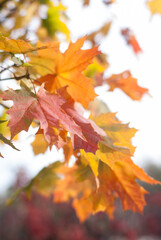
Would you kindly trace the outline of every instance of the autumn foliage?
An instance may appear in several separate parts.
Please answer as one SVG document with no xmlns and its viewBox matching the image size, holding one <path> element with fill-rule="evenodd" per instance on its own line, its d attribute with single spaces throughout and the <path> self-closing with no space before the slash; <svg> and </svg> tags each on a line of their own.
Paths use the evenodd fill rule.
<svg viewBox="0 0 161 240">
<path fill-rule="evenodd" d="M 116 207 L 115 216 L 114 220 L 110 220 L 106 213 L 101 212 L 89 218 L 84 222 L 80 223 L 70 203 L 53 203 L 53 195 L 49 198 L 44 197 L 34 192 L 29 200 L 23 192 L 10 207 L 5 206 L 1 202 L 0 207 L 0 238 L 3 239 L 14 239 L 18 240 L 25 239 L 31 239 L 35 240 L 39 239 L 43 240 L 50 239 L 67 240 L 65 239 L 78 240 L 97 240 L 113 238 L 121 239 L 122 238 L 130 240 L 136 240 L 144 237 L 144 239 L 160 239 L 161 233 L 160 224 L 161 226 L 161 186 L 157 185 L 158 190 L 153 186 L 146 186 L 150 192 L 146 197 L 147 205 L 144 210 L 144 214 L 134 213 L 132 211 L 128 211 L 123 214 L 122 208 L 119 200 L 117 200 L 115 205 Z M 10 191 L 16 187 L 24 185 L 27 181 L 28 177 L 22 169 L 18 172 L 16 182 L 10 187 Z M 160 168 L 150 165 L 148 168 L 151 174 L 159 179 L 160 179 Z M 10 232 L 6 223 L 6 222 L 10 222 Z"/>
<path fill-rule="evenodd" d="M 49 146 L 52 151 L 53 144 L 58 149 L 62 148 L 64 152 L 64 161 L 54 162 L 40 171 L 31 181 L 28 185 L 20 189 L 8 202 L 13 201 L 14 197 L 22 191 L 30 196 L 34 190 L 47 197 L 53 194 L 55 202 L 64 202 L 71 201 L 74 208 L 80 220 L 84 222 L 90 215 L 102 211 L 106 212 L 112 219 L 115 208 L 115 199 L 120 198 L 124 211 L 129 209 L 135 212 L 142 212 L 146 203 L 144 196 L 147 192 L 143 187 L 138 184 L 137 179 L 152 184 L 158 184 L 159 182 L 151 178 L 140 168 L 134 164 L 131 158 L 134 154 L 136 148 L 130 143 L 137 130 L 118 120 L 115 113 L 110 112 L 103 102 L 96 100 L 95 88 L 107 85 L 111 91 L 118 87 L 133 100 L 139 100 L 149 92 L 147 88 L 140 87 L 135 79 L 128 70 L 119 74 L 115 74 L 107 78 L 104 74 L 109 65 L 106 56 L 99 51 L 97 40 L 98 34 L 103 37 L 107 35 L 111 26 L 111 22 L 106 23 L 102 28 L 81 38 L 74 42 L 70 41 L 70 33 L 66 25 L 67 19 L 65 13 L 66 9 L 61 2 L 57 3 L 48 0 L 26 1 L 13 1 L 0 1 L 0 28 L 1 32 L 0 41 L 0 50 L 1 74 L 0 83 L 3 87 L 3 81 L 13 81 L 17 84 L 15 89 L 1 89 L 0 98 L 0 104 L 3 109 L 0 121 L 0 141 L 17 150 L 15 138 L 24 130 L 30 132 L 30 128 L 36 128 L 35 140 L 31 144 L 35 155 L 44 154 Z M 128 45 L 132 47 L 135 54 L 141 53 L 141 48 L 131 30 L 127 28 L 120 30 Z M 38 42 L 31 42 L 27 40 L 30 29 L 29 25 L 34 16 L 38 16 L 40 23 L 35 32 Z M 69 44 L 65 52 L 60 51 L 59 33 L 63 34 Z M 46 17 L 41 19 L 42 6 L 46 6 Z M 6 27 L 5 22 L 12 19 L 14 23 L 12 27 Z M 87 40 L 93 46 L 88 49 L 82 48 Z M 103 1 L 107 7 L 115 1 Z M 7 157 L 7 153 L 0 151 L 0 157 Z M 90 1 L 83 1 L 84 6 L 90 5 Z M 152 3 L 157 1 L 150 1 L 149 6 L 152 10 Z M 74 163 L 71 164 L 71 157 L 75 157 Z M 84 117 L 88 111 L 89 118 Z M 27 15 L 21 14 L 24 9 Z M 9 106 L 8 100 L 14 103 Z M 7 137 L 10 131 L 11 139 Z"/>
</svg>

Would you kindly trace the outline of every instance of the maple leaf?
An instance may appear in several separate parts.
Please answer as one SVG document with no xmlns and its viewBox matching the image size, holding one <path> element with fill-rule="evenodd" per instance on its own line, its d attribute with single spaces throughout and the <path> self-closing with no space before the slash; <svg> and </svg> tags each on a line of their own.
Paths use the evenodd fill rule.
<svg viewBox="0 0 161 240">
<path fill-rule="evenodd" d="M 129 28 L 124 28 L 126 29 L 123 29 L 122 28 L 121 33 L 124 37 L 127 43 L 128 44 L 132 47 L 135 54 L 137 54 L 141 52 L 142 52 L 142 50 L 139 45 L 138 41 L 136 40 L 135 36 Z"/>
<path fill-rule="evenodd" d="M 115 113 L 112 113 L 108 112 L 110 113 L 101 114 L 97 116 L 91 118 L 99 127 L 105 131 L 112 145 L 111 146 L 112 148 L 116 147 L 116 150 L 119 150 L 119 147 L 123 147 L 122 150 L 128 148 L 130 152 L 131 155 L 133 155 L 135 150 L 135 147 L 132 145 L 131 140 L 135 135 L 135 133 L 138 131 L 134 128 L 130 128 L 129 125 L 130 124 L 124 124 L 116 118 Z"/>
<path fill-rule="evenodd" d="M 70 107 L 74 105 L 74 101 L 73 100 L 68 93 L 67 94 L 66 88 L 62 88 L 58 90 L 58 92 L 63 98 L 67 100 L 67 102 L 63 105 L 63 109 L 67 112 L 76 123 L 77 125 L 81 127 L 82 132 L 85 139 L 81 138 L 77 135 L 75 134 L 71 134 L 71 138 L 73 143 L 74 143 L 74 150 L 83 148 L 86 152 L 95 152 L 96 150 L 96 145 L 98 145 L 98 143 L 102 138 L 102 136 L 106 137 L 106 133 L 100 128 L 95 124 L 95 122 L 90 119 L 87 119 L 80 115 L 81 114 L 77 113 L 82 111 L 77 107 L 77 111 L 76 108 L 75 108 Z M 93 128 L 95 131 L 95 133 L 93 133 Z M 85 142 L 88 141 L 88 144 Z M 79 147 L 82 146 L 81 148 Z"/>
<path fill-rule="evenodd" d="M 87 66 L 91 63 L 93 58 L 101 52 L 98 51 L 98 47 L 95 47 L 91 49 L 87 50 L 80 50 L 83 45 L 86 38 L 87 37 L 84 37 L 80 39 L 75 43 L 70 43 L 70 44 L 67 50 L 63 53 L 60 52 L 56 54 L 57 57 L 52 67 L 54 68 L 55 73 L 53 74 L 48 74 L 42 77 L 35 82 L 39 81 L 39 83 L 45 83 L 45 88 L 50 92 L 54 92 L 58 89 L 65 86 L 69 86 L 67 90 L 74 100 L 79 102 L 83 104 L 83 106 L 87 107 L 88 103 L 96 97 L 93 86 L 92 85 L 92 80 L 82 74 L 82 70 L 83 72 Z"/>
<path fill-rule="evenodd" d="M 135 212 L 142 212 L 145 205 L 145 201 L 144 196 L 147 192 L 136 182 L 136 178 L 137 179 L 147 182 L 151 184 L 159 184 L 159 182 L 151 178 L 142 170 L 133 163 L 130 158 L 125 159 L 127 160 L 122 161 L 118 161 L 111 165 L 102 164 L 102 169 L 100 169 L 100 174 L 98 178 L 102 178 L 101 179 L 102 184 L 106 185 L 106 190 L 107 188 L 109 192 L 108 193 L 110 199 L 113 191 L 117 194 L 113 198 L 119 197 L 121 200 L 123 207 L 124 211 L 129 209 Z M 103 194 L 105 194 L 105 189 L 101 189 L 103 190 Z M 107 190 L 106 191 L 107 194 Z"/>
<path fill-rule="evenodd" d="M 46 140 L 49 144 L 51 148 L 54 143 L 59 148 L 63 146 L 64 142 L 60 135 L 57 134 L 57 128 L 59 132 L 60 131 L 69 131 L 72 137 L 72 141 L 75 148 L 81 148 L 86 150 L 84 151 L 90 151 L 95 152 L 98 147 L 98 143 L 101 138 L 100 133 L 105 134 L 102 130 L 97 127 L 95 123 L 90 120 L 84 118 L 76 112 L 73 105 L 74 101 L 69 103 L 59 94 L 51 94 L 45 91 L 42 85 L 36 96 L 27 88 L 15 91 L 11 89 L 2 93 L 0 96 L 3 100 L 11 100 L 14 102 L 13 106 L 6 112 L 10 115 L 10 119 L 8 125 L 11 131 L 11 139 L 22 130 L 28 131 L 28 129 L 34 119 L 39 120 L 40 122 L 40 129 L 42 129 L 44 135 Z M 61 90 L 61 94 L 65 94 L 65 89 Z"/>
<path fill-rule="evenodd" d="M 99 150 L 96 151 L 95 155 L 92 153 L 87 153 L 82 150 L 80 152 L 80 157 L 82 165 L 80 163 L 78 166 L 74 165 L 74 167 L 68 171 L 66 170 L 64 173 L 65 178 L 58 183 L 54 191 L 55 201 L 67 201 L 71 198 L 73 198 L 73 205 L 80 220 L 83 221 L 92 213 L 94 214 L 100 211 L 105 211 L 112 219 L 115 206 L 115 200 L 119 197 L 123 205 L 124 210 L 130 209 L 134 211 L 142 212 L 145 205 L 145 201 L 144 196 L 147 192 L 136 182 L 136 179 L 152 184 L 158 184 L 159 182 L 152 179 L 140 168 L 133 163 L 130 157 L 134 152 L 135 148 L 131 145 L 131 139 L 134 135 L 136 131 L 134 128 L 129 128 L 127 124 L 121 124 L 121 122 L 116 119 L 115 114 L 111 113 L 106 113 L 94 118 L 94 120 L 107 134 L 110 141 L 105 143 L 103 142 L 99 143 Z M 97 179 L 95 181 L 93 177 Z M 88 176 L 88 182 L 87 179 L 87 174 Z M 89 166 L 91 170 L 90 172 Z"/>
<path fill-rule="evenodd" d="M 28 194 L 31 194 L 31 190 L 35 188 L 39 192 L 48 196 L 54 193 L 54 202 L 62 202 L 72 200 L 72 204 L 80 220 L 83 221 L 90 215 L 102 211 L 106 212 L 112 219 L 115 208 L 115 199 L 120 198 L 124 210 L 131 209 L 129 210 L 141 212 L 145 205 L 145 201 L 144 196 L 147 192 L 136 182 L 136 179 L 152 184 L 160 184 L 159 182 L 151 178 L 140 168 L 134 164 L 130 158 L 135 149 L 131 143 L 131 139 L 134 135 L 136 131 L 134 128 L 130 129 L 127 124 L 121 124 L 121 122 L 116 119 L 115 114 L 111 113 L 105 113 L 107 114 L 102 114 L 94 118 L 94 120 L 108 135 L 109 139 L 106 138 L 107 142 L 99 142 L 99 148 L 95 154 L 81 150 L 80 151 L 80 155 L 75 155 L 77 160 L 73 166 L 74 167 L 67 167 L 62 164 L 56 171 L 54 169 L 54 174 L 63 176 L 54 182 L 53 187 L 43 184 L 43 188 L 39 188 L 40 175 L 36 176 L 28 189 Z M 49 174 L 53 166 L 49 166 L 45 171 L 43 177 L 45 184 L 48 179 L 48 170 Z M 66 156 L 68 162 L 72 153 L 70 150 Z M 68 150 L 71 149 L 70 140 Z M 44 191 L 46 187 L 48 191 Z"/>
<path fill-rule="evenodd" d="M 115 118 L 115 114 L 111 113 L 105 113 L 93 118 L 96 123 L 106 132 L 109 139 L 106 143 L 104 142 L 99 143 L 99 148 L 96 152 L 95 155 L 91 153 L 86 153 L 82 150 L 80 151 L 81 155 L 80 154 L 81 161 L 85 168 L 88 164 L 92 171 L 98 182 L 97 187 L 97 191 L 92 193 L 85 197 L 83 196 L 80 198 L 74 199 L 73 205 L 81 221 L 84 221 L 91 213 L 95 213 L 99 211 L 105 211 L 112 219 L 114 210 L 115 209 L 114 204 L 115 200 L 119 197 L 121 200 L 124 210 L 130 209 L 133 211 L 143 212 L 142 211 L 145 205 L 145 201 L 144 196 L 147 192 L 136 182 L 136 179 L 146 182 L 150 184 L 159 184 L 161 183 L 151 178 L 140 168 L 134 164 L 130 158 L 130 155 L 134 153 L 135 148 L 131 145 L 131 137 L 133 137 L 136 131 L 135 129 L 130 129 L 127 124 L 123 124 Z M 88 209 L 84 210 L 85 206 Z"/>
<path fill-rule="evenodd" d="M 6 52 L 13 53 L 27 53 L 34 50 L 34 48 L 28 43 L 26 41 L 20 40 L 9 39 L 3 36 L 0 36 L 0 50 L 2 50 Z"/>
<path fill-rule="evenodd" d="M 149 2 L 149 0 L 146 2 L 152 14 L 157 14 L 155 13 L 161 14 L 161 0 L 150 0 Z"/>
<path fill-rule="evenodd" d="M 74 199 L 72 204 L 75 209 L 77 214 L 81 221 L 85 220 L 92 214 L 102 211 L 106 212 L 112 219 L 115 208 L 115 199 L 120 198 L 124 210 L 130 210 L 142 213 L 144 207 L 146 203 L 144 195 L 148 193 L 146 190 L 136 182 L 136 179 L 146 182 L 150 184 L 161 184 L 161 183 L 149 177 L 142 169 L 135 165 L 128 156 L 124 161 L 116 160 L 115 163 L 108 162 L 108 153 L 106 156 L 107 160 L 105 164 L 103 160 L 101 154 L 97 154 L 97 160 L 95 155 L 91 153 L 84 153 L 83 160 L 84 164 L 84 157 L 89 161 L 89 165 L 95 176 L 97 176 L 95 184 L 88 184 L 88 193 L 86 188 L 86 194 L 82 193 L 80 198 L 78 194 Z M 84 168 L 87 168 L 87 165 L 84 165 Z M 97 190 L 94 189 L 94 185 L 95 187 Z M 84 179 L 86 178 L 84 174 Z M 82 160 L 82 153 L 81 158 Z"/>
<path fill-rule="evenodd" d="M 38 74 L 43 75 L 41 76 L 48 74 L 56 74 L 55 66 L 56 62 L 56 57 L 58 53 L 59 49 L 59 42 L 57 41 L 50 42 L 45 44 L 43 44 L 39 41 L 37 44 L 37 47 L 38 49 L 44 47 L 44 49 L 39 50 L 36 52 L 29 53 L 28 55 L 30 59 L 30 63 L 32 66 L 32 68 L 36 70 Z"/>
<path fill-rule="evenodd" d="M 131 159 L 127 158 L 126 161 L 117 161 L 113 166 L 106 164 L 102 162 L 98 159 L 98 174 L 96 179 L 90 169 L 88 165 L 82 164 L 75 165 L 71 168 L 66 168 L 64 165 L 62 169 L 59 169 L 60 174 L 64 176 L 63 178 L 59 180 L 53 190 L 54 198 L 54 202 L 61 202 L 68 201 L 74 199 L 72 204 L 81 222 L 89 217 L 89 215 L 102 211 L 106 212 L 112 219 L 115 208 L 115 200 L 120 197 L 124 210 L 128 210 L 129 209 L 135 212 L 135 211 L 142 212 L 145 205 L 145 201 L 144 196 L 147 192 L 136 182 L 136 178 L 151 184 L 160 184 L 159 182 L 152 179 L 141 169 L 132 162 Z M 89 159 L 92 155 L 94 156 L 90 159 L 92 163 L 95 155 L 91 153 L 86 153 Z"/>
<path fill-rule="evenodd" d="M 132 99 L 134 100 L 138 100 L 139 101 L 142 97 L 143 95 L 148 93 L 148 89 L 146 88 L 140 87 L 137 83 L 137 79 L 133 78 L 130 72 L 131 71 L 125 71 L 119 74 L 114 74 L 109 78 L 106 79 L 106 81 L 110 87 L 109 91 L 113 91 L 115 88 L 119 88 L 125 93 Z"/>
</svg>

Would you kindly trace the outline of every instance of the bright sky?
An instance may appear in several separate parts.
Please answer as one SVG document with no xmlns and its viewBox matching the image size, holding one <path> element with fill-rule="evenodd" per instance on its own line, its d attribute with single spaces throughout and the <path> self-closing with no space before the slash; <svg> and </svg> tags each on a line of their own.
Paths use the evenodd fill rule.
<svg viewBox="0 0 161 240">
<path fill-rule="evenodd" d="M 112 112 L 117 112 L 117 117 L 125 123 L 130 122 L 130 126 L 140 130 L 133 139 L 133 143 L 137 147 L 134 158 L 134 162 L 141 166 L 145 165 L 148 161 L 152 161 L 157 164 L 161 165 L 161 115 L 160 111 L 161 103 L 161 41 L 161 33 L 160 29 L 161 23 L 161 16 L 157 15 L 152 16 L 145 4 L 145 0 L 116 0 L 117 3 L 107 7 L 99 0 L 91 0 L 91 6 L 83 9 L 82 8 L 81 0 L 64 0 L 64 5 L 69 7 L 68 14 L 71 20 L 68 26 L 72 33 L 72 39 L 74 42 L 77 38 L 96 30 L 109 20 L 113 21 L 112 27 L 108 37 L 100 43 L 100 50 L 108 55 L 108 60 L 110 64 L 107 75 L 119 73 L 125 70 L 131 70 L 133 76 L 138 79 L 139 84 L 144 87 L 148 88 L 152 97 L 146 96 L 139 102 L 133 101 L 118 89 L 111 93 L 103 89 L 98 89 L 97 93 L 101 95 L 101 99 L 105 101 L 110 108 Z M 44 166 L 54 161 L 62 158 L 61 150 L 58 154 L 53 148 L 52 152 L 48 151 L 45 155 L 34 156 L 31 149 L 30 143 L 33 139 L 33 136 L 29 137 L 26 133 L 22 133 L 22 141 L 15 144 L 17 148 L 21 149 L 21 152 L 16 152 L 8 146 L 2 146 L 1 151 L 6 158 L 0 160 L 0 192 L 3 192 L 13 180 L 19 167 L 23 167 L 30 172 L 30 175 L 33 176 Z M 132 29 L 143 51 L 139 56 L 134 55 L 133 51 L 126 44 L 120 33 L 120 29 L 127 27 Z"/>
</svg>

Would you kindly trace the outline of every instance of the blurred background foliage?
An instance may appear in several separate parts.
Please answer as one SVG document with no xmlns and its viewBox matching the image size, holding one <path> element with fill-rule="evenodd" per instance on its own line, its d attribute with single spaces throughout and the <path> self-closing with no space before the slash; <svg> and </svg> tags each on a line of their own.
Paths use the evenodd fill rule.
<svg viewBox="0 0 161 240">
<path fill-rule="evenodd" d="M 8 192 L 5 196 L 1 197 L 0 212 L 0 239 L 9 240 L 29 240 L 27 239 L 36 240 L 69 240 L 108 240 L 129 240 L 146 239 L 157 240 L 161 239 L 161 186 L 155 186 L 143 185 L 150 193 L 146 197 L 147 205 L 144 210 L 143 215 L 136 213 L 135 214 L 130 211 L 123 212 L 119 201 L 116 202 L 116 207 L 117 209 L 113 220 L 109 220 L 108 216 L 103 213 L 99 213 L 91 217 L 83 223 L 80 223 L 70 203 L 65 203 L 53 204 L 53 195 L 49 199 L 35 193 L 32 196 L 30 200 L 22 193 L 16 201 L 9 207 L 4 204 L 12 192 L 19 187 L 26 185 L 29 180 L 26 172 L 22 169 L 20 169 L 17 175 L 16 182 L 8 190 Z M 146 168 L 149 174 L 156 179 L 161 180 L 161 167 L 149 164 Z"/>
</svg>

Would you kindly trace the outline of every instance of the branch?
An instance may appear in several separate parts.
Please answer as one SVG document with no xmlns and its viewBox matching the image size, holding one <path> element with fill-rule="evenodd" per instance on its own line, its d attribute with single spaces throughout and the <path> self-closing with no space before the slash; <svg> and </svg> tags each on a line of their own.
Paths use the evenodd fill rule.
<svg viewBox="0 0 161 240">
<path fill-rule="evenodd" d="M 29 73 L 25 73 L 27 74 L 20 76 L 16 76 L 8 78 L 0 79 L 0 81 L 13 80 L 14 79 L 18 81 L 24 78 L 30 79 L 30 77 Z"/>
<path fill-rule="evenodd" d="M 20 67 L 15 64 L 12 65 L 5 68 L 1 66 L 0 67 L 3 68 L 0 72 L 0 74 L 3 73 L 3 72 L 8 70 L 13 67 Z"/>
</svg>

